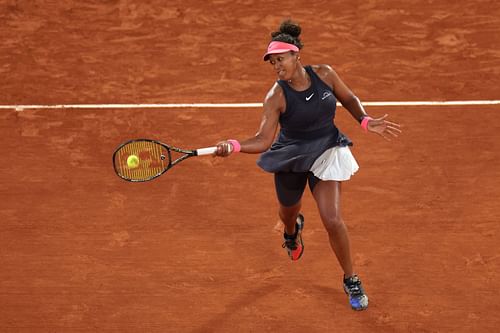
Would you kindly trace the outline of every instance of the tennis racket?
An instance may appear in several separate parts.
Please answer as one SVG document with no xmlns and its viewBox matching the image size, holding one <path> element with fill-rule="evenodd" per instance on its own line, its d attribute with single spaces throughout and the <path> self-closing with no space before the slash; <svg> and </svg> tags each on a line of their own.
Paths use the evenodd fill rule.
<svg viewBox="0 0 500 333">
<path fill-rule="evenodd" d="M 113 163 L 116 174 L 121 178 L 127 181 L 134 182 L 144 182 L 152 180 L 160 176 L 177 164 L 186 159 L 194 156 L 209 155 L 215 153 L 218 147 L 211 147 L 193 150 L 186 150 L 167 145 L 158 141 L 147 139 L 136 139 L 122 143 L 115 151 L 113 155 Z"/>
</svg>

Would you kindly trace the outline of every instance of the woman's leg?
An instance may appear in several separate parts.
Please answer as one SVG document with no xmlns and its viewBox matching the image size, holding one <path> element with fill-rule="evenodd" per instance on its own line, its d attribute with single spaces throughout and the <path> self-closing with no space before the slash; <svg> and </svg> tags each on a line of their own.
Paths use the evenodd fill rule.
<svg viewBox="0 0 500 333">
<path fill-rule="evenodd" d="M 348 232 L 341 215 L 340 203 L 341 189 L 341 183 L 336 181 L 321 181 L 314 177 L 309 177 L 309 183 L 318 207 L 322 221 L 328 233 L 330 244 L 344 272 L 344 280 L 343 278 L 344 291 L 348 294 L 351 307 L 355 310 L 365 310 L 368 306 L 368 297 L 365 292 L 361 282 L 358 276 L 354 274 L 353 269 Z"/>
<path fill-rule="evenodd" d="M 294 235 L 295 233 L 295 228 L 298 214 L 299 214 L 301 207 L 301 201 L 299 201 L 299 202 L 292 206 L 284 206 L 280 203 L 279 212 L 279 216 L 285 227 L 285 233 L 289 235 Z"/>
<path fill-rule="evenodd" d="M 280 204 L 279 211 L 279 216 L 285 227 L 283 236 L 285 241 L 283 246 L 287 251 L 290 258 L 294 261 L 300 259 L 304 251 L 304 247 L 301 234 L 304 221 L 303 216 L 299 215 L 301 204 L 301 200 L 308 178 L 308 173 L 277 173 L 275 176 L 275 183 L 278 199 Z"/>
<path fill-rule="evenodd" d="M 285 227 L 285 232 L 289 235 L 293 235 L 295 231 L 296 222 L 298 214 L 301 208 L 301 200 L 307 181 L 308 173 L 303 173 L 281 172 L 275 174 L 275 185 L 279 203 L 280 204 L 279 211 L 279 216 Z"/>
<path fill-rule="evenodd" d="M 354 274 L 353 269 L 348 232 L 341 215 L 340 203 L 341 189 L 341 183 L 336 181 L 318 181 L 313 188 L 313 197 L 314 197 L 318 207 L 321 219 L 327 231 L 331 247 L 335 254 L 343 270 L 346 277 L 350 277 Z"/>
</svg>

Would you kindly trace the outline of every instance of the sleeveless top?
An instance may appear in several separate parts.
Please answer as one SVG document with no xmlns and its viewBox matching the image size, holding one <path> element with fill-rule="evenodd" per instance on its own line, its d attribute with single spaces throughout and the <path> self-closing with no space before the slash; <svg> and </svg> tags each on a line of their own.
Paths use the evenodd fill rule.
<svg viewBox="0 0 500 333">
<path fill-rule="evenodd" d="M 315 160 L 328 149 L 337 146 L 351 146 L 352 142 L 338 130 L 334 123 L 337 101 L 332 89 L 317 76 L 311 66 L 304 66 L 312 83 L 306 91 L 296 91 L 283 80 L 276 81 L 283 90 L 286 102 L 286 109 L 279 117 L 280 130 L 279 134 L 269 150 L 261 154 L 257 161 L 258 166 L 268 172 L 305 172 L 309 171 Z"/>
</svg>

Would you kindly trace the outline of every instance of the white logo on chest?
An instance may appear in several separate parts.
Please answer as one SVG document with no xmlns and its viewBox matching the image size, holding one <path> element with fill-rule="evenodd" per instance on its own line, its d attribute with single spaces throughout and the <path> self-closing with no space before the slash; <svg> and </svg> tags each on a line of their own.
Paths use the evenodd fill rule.
<svg viewBox="0 0 500 333">
<path fill-rule="evenodd" d="M 306 101 L 308 101 L 313 97 L 314 93 L 314 91 L 310 96 L 306 97 Z"/>
<path fill-rule="evenodd" d="M 327 98 L 333 94 L 330 92 L 326 91 L 323 93 L 322 100 L 323 100 Z"/>
</svg>

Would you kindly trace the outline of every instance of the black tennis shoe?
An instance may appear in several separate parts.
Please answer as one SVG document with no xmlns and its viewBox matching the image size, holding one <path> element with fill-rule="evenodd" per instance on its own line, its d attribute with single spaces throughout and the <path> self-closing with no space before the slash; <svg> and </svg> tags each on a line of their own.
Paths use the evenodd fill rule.
<svg viewBox="0 0 500 333">
<path fill-rule="evenodd" d="M 361 281 L 357 275 L 354 275 L 346 279 L 344 275 L 343 281 L 344 289 L 345 293 L 349 296 L 349 301 L 351 306 L 353 310 L 359 311 L 364 310 L 368 307 L 368 297 L 365 293 L 364 289 L 363 289 Z"/>
<path fill-rule="evenodd" d="M 304 246 L 303 241 L 301 235 L 304 225 L 304 219 L 303 215 L 299 213 L 297 217 L 295 229 L 295 235 L 289 235 L 284 232 L 284 238 L 285 242 L 283 243 L 282 247 L 286 249 L 288 254 L 292 261 L 296 261 L 296 260 L 300 259 L 304 251 Z"/>
</svg>

